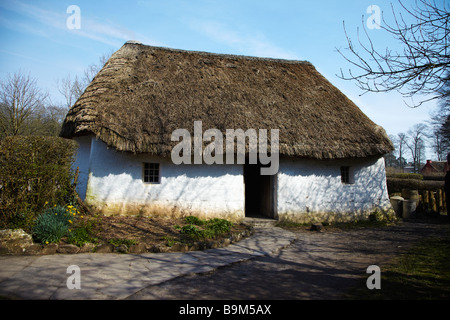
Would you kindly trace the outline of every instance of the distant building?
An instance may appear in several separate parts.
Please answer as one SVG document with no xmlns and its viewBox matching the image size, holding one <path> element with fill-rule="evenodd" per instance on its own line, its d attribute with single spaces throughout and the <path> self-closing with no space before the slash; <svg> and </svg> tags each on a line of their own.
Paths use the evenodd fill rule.
<svg viewBox="0 0 450 320">
<path fill-rule="evenodd" d="M 437 161 L 433 162 L 432 160 L 427 160 L 426 164 L 423 167 L 420 171 L 421 174 L 425 176 L 428 175 L 440 174 L 439 173 L 445 174 L 448 169 L 448 165 L 447 162 L 443 161 Z"/>
</svg>

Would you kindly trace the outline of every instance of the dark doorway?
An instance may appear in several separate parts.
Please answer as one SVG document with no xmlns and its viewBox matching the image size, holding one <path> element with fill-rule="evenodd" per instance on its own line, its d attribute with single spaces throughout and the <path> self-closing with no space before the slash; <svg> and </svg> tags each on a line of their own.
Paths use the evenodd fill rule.
<svg viewBox="0 0 450 320">
<path fill-rule="evenodd" d="M 276 180 L 276 175 L 261 175 L 260 170 L 262 165 L 256 164 L 245 164 L 244 167 L 245 202 L 245 217 L 262 217 L 275 219 L 277 218 L 276 211 L 276 194 L 275 190 Z"/>
</svg>

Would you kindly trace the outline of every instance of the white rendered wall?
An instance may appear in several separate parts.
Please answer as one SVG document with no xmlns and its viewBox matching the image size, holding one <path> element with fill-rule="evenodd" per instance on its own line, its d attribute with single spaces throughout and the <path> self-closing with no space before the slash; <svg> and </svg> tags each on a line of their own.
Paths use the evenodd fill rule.
<svg viewBox="0 0 450 320">
<path fill-rule="evenodd" d="M 299 222 L 322 221 L 345 221 L 362 218 L 367 218 L 368 214 L 378 209 L 385 212 L 390 209 L 390 203 L 386 183 L 384 158 L 364 160 L 351 160 L 347 161 L 341 160 L 325 161 L 303 160 L 281 160 L 277 183 L 278 191 L 277 207 L 279 218 Z M 340 166 L 349 166 L 354 178 L 354 184 L 342 184 Z"/>
<path fill-rule="evenodd" d="M 160 215 L 180 215 L 193 214 L 206 217 L 224 217 L 237 220 L 244 218 L 244 200 L 243 167 L 239 165 L 175 165 L 168 159 L 142 154 L 134 154 L 119 152 L 107 148 L 105 144 L 99 140 L 92 139 L 90 157 L 90 169 L 86 195 L 86 202 L 99 208 L 105 213 Z M 155 162 L 160 163 L 160 183 L 154 184 L 144 183 L 142 179 L 142 162 Z"/>
<path fill-rule="evenodd" d="M 80 137 L 77 137 L 74 139 L 79 145 L 76 156 L 73 166 L 74 172 L 78 168 L 79 172 L 76 190 L 79 195 L 81 199 L 85 200 L 89 171 L 89 166 L 91 146 L 91 142 L 92 136 L 84 136 Z"/>
<path fill-rule="evenodd" d="M 132 215 L 136 214 L 174 216 L 192 214 L 202 217 L 223 217 L 238 221 L 244 217 L 245 196 L 242 165 L 174 165 L 169 159 L 140 154 L 123 153 L 108 149 L 104 143 L 92 137 L 76 138 L 80 145 L 76 162 L 80 170 L 78 189 L 80 195 L 88 204 L 96 206 L 105 214 L 117 214 Z M 365 218 L 376 209 L 386 211 L 391 208 L 387 190 L 384 162 L 383 158 L 376 159 L 344 161 L 291 160 L 281 159 L 276 184 L 277 195 L 276 199 L 278 218 L 299 222 L 324 221 L 342 221 Z M 160 162 L 161 183 L 157 184 L 147 184 L 142 181 L 142 162 Z M 354 179 L 354 184 L 345 184 L 341 183 L 340 166 L 350 166 Z"/>
</svg>

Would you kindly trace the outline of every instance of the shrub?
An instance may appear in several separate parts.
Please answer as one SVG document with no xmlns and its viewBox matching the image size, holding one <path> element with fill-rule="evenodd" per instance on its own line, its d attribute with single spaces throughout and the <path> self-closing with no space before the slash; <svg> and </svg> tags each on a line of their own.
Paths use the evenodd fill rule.
<svg viewBox="0 0 450 320">
<path fill-rule="evenodd" d="M 68 231 L 69 227 L 69 223 L 67 218 L 65 215 L 65 208 L 57 207 L 59 208 L 49 208 L 36 219 L 35 225 L 33 229 L 33 234 L 35 238 L 38 242 L 45 243 L 56 243 L 60 241 L 63 236 L 65 236 Z"/>
<path fill-rule="evenodd" d="M 388 176 L 392 178 L 403 179 L 408 179 L 419 180 L 423 180 L 423 175 L 415 173 L 397 173 L 393 174 L 391 174 Z"/>
<path fill-rule="evenodd" d="M 196 240 L 203 238 L 203 232 L 200 230 L 195 226 L 191 224 L 189 224 L 184 226 L 183 226 L 180 231 L 181 233 L 186 235 L 190 237 L 191 239 Z"/>
<path fill-rule="evenodd" d="M 69 229 L 73 224 L 76 218 L 76 210 L 72 205 L 66 206 L 55 205 L 44 210 L 44 211 L 36 220 L 35 224 L 33 228 L 33 234 L 37 241 L 44 243 L 57 243 L 68 233 Z"/>
<path fill-rule="evenodd" d="M 206 222 L 195 216 L 188 216 L 184 219 L 186 223 L 200 226 L 204 224 Z"/>
<path fill-rule="evenodd" d="M 91 236 L 93 234 L 93 230 L 95 222 L 93 222 L 91 220 L 84 222 L 85 221 L 79 222 L 79 224 L 74 228 L 69 230 L 67 241 L 68 243 L 76 245 L 81 247 L 82 246 L 87 243 L 96 243 L 98 242 L 98 238 Z"/>
<path fill-rule="evenodd" d="M 7 227 L 15 223 L 28 223 L 34 220 L 34 216 L 41 211 L 46 201 L 56 204 L 74 203 L 74 194 L 73 175 L 71 168 L 77 145 L 75 141 L 54 137 L 24 136 L 17 136 L 13 137 L 7 137 L 0 141 L 0 228 Z M 32 226 L 28 225 L 23 228 L 29 231 Z M 23 215 L 32 215 L 31 219 Z"/>
<path fill-rule="evenodd" d="M 391 178 L 387 178 L 387 187 L 390 194 L 400 192 L 404 189 L 419 190 L 419 191 L 424 190 L 436 190 L 441 189 L 445 186 L 443 181 L 433 181 L 413 179 L 405 179 Z"/>
<path fill-rule="evenodd" d="M 221 219 L 216 218 L 209 220 L 207 223 L 208 227 L 207 228 L 213 231 L 216 235 L 229 232 L 232 226 L 232 224 L 231 222 L 224 219 Z"/>
<path fill-rule="evenodd" d="M 206 221 L 197 218 L 193 219 L 189 218 L 188 221 L 198 223 L 198 226 L 196 226 L 192 224 L 184 225 L 180 230 L 181 233 L 187 235 L 190 239 L 194 240 L 210 239 L 229 232 L 232 226 L 232 223 L 224 219 L 215 218 Z M 202 226 L 201 230 L 197 227 Z"/>
</svg>

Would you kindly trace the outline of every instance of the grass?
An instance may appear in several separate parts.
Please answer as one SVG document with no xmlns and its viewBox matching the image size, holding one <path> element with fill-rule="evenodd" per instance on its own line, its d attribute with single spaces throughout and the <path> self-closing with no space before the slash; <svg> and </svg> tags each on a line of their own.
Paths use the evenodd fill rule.
<svg viewBox="0 0 450 320">
<path fill-rule="evenodd" d="M 393 264 L 381 270 L 381 290 L 369 290 L 366 286 L 366 280 L 369 275 L 365 275 L 363 280 L 359 286 L 348 293 L 345 298 L 350 299 L 373 300 L 441 300 L 450 298 L 450 237 L 445 238 L 427 238 L 413 245 L 407 252 L 402 254 L 396 258 Z"/>
<path fill-rule="evenodd" d="M 232 227 L 232 223 L 228 221 L 223 219 L 215 218 L 208 220 L 203 220 L 193 216 L 189 216 L 185 218 L 185 223 L 189 223 L 188 224 L 180 228 L 180 233 L 186 236 L 185 242 L 191 242 L 195 241 L 202 240 L 212 239 L 216 237 L 229 232 L 231 227 Z"/>
</svg>

